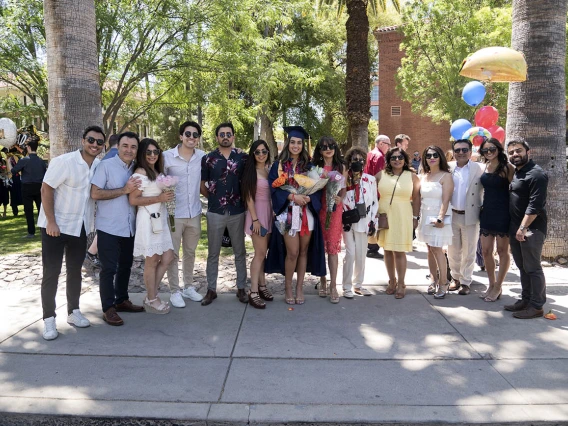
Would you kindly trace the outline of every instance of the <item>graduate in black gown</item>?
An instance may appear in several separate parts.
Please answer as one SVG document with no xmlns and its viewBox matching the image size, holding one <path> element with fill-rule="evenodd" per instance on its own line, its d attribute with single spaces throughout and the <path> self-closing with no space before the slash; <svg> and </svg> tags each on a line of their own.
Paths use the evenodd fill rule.
<svg viewBox="0 0 568 426">
<path fill-rule="evenodd" d="M 272 166 L 268 176 L 275 219 L 265 266 L 265 273 L 279 273 L 285 276 L 285 299 L 288 304 L 304 304 L 303 284 L 305 273 L 309 272 L 313 275 L 321 277 L 326 275 L 325 256 L 323 248 L 323 237 L 319 221 L 319 212 L 321 208 L 321 190 L 310 196 L 294 194 L 280 187 L 273 187 L 273 183 L 278 179 L 282 182 L 281 174 L 286 173 L 285 185 L 299 186 L 292 176 L 299 174 L 305 175 L 312 166 L 305 143 L 309 136 L 307 132 L 300 126 L 284 127 L 288 137 L 282 151 L 277 160 Z M 297 275 L 296 296 L 293 295 L 292 280 L 295 271 Z"/>
</svg>

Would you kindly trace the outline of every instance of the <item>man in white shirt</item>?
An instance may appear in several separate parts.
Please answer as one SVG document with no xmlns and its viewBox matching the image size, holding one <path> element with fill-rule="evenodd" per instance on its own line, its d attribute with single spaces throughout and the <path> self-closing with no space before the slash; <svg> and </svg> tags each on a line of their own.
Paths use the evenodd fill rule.
<svg viewBox="0 0 568 426">
<path fill-rule="evenodd" d="M 459 290 L 459 295 L 466 295 L 470 293 L 470 288 L 474 268 L 477 245 L 479 234 L 479 218 L 482 201 L 482 187 L 480 180 L 484 170 L 482 165 L 470 160 L 472 153 L 472 143 L 468 140 L 463 139 L 453 142 L 453 148 L 455 161 L 449 162 L 449 166 L 453 175 L 454 189 L 451 201 L 452 211 L 452 228 L 453 234 L 452 243 L 448 248 L 448 258 L 452 276 L 454 280 L 449 289 L 451 291 Z"/>
<path fill-rule="evenodd" d="M 200 125 L 193 121 L 187 121 L 179 126 L 179 138 L 181 142 L 175 147 L 163 153 L 165 174 L 177 176 L 179 180 L 175 190 L 176 199 L 175 222 L 175 231 L 171 232 L 172 241 L 174 246 L 174 260 L 170 264 L 167 271 L 169 285 L 171 293 L 170 301 L 173 306 L 179 308 L 185 307 L 184 297 L 199 303 L 204 298 L 193 288 L 193 275 L 195 260 L 195 252 L 201 233 L 201 215 L 202 207 L 200 197 L 201 159 L 206 153 L 197 148 L 202 132 Z M 183 256 L 182 260 L 184 289 L 179 288 L 179 251 L 183 240 Z"/>
<path fill-rule="evenodd" d="M 105 141 L 105 134 L 99 126 L 90 126 L 85 129 L 82 140 L 82 149 L 65 154 L 53 159 L 44 177 L 41 190 L 42 201 L 37 226 L 41 228 L 43 273 L 41 288 L 41 296 L 44 324 L 43 339 L 52 340 L 58 337 L 55 318 L 56 294 L 64 252 L 66 260 L 66 288 L 68 317 L 66 322 L 81 328 L 87 327 L 91 324 L 80 312 L 79 307 L 82 279 L 81 270 L 87 243 L 87 236 L 94 228 L 94 203 L 90 196 L 90 181 L 100 160 L 96 158 L 102 151 Z"/>
</svg>

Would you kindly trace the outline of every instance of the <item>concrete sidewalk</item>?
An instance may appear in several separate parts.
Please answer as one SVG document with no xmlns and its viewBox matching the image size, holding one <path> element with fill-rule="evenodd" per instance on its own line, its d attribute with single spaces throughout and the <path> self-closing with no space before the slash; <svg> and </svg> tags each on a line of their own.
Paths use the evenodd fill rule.
<svg viewBox="0 0 568 426">
<path fill-rule="evenodd" d="M 93 323 L 89 329 L 77 329 L 67 325 L 64 287 L 58 293 L 58 328 L 60 335 L 54 342 L 43 341 L 39 287 L 9 288 L 0 291 L 0 424 L 39 424 L 46 419 L 63 424 L 106 424 L 100 418 L 113 418 L 107 424 L 151 424 L 156 419 L 170 420 L 158 424 L 283 423 L 506 423 L 568 423 L 568 268 L 546 268 L 548 295 L 546 310 L 552 309 L 560 319 L 515 320 L 502 308 L 520 295 L 517 270 L 510 270 L 501 300 L 489 304 L 477 297 L 488 282 L 484 273 L 476 272 L 476 282 L 469 296 L 450 295 L 444 300 L 435 300 L 425 293 L 426 257 L 422 249 L 409 254 L 408 291 L 403 301 L 385 294 L 386 274 L 382 260 L 368 259 L 366 280 L 374 296 L 343 299 L 337 306 L 309 291 L 304 305 L 287 306 L 280 295 L 262 311 L 238 302 L 233 292 L 223 294 L 208 308 L 192 302 L 184 309 L 173 309 L 170 315 L 124 314 L 125 326 L 113 328 L 102 322 L 97 285 L 86 288 L 81 300 L 81 310 Z M 141 303 L 144 294 L 131 294 L 133 302 Z"/>
</svg>

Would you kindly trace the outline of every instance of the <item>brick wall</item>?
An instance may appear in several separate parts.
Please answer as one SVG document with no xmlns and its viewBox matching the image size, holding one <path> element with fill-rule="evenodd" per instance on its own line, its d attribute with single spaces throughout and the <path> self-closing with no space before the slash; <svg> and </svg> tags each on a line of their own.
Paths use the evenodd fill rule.
<svg viewBox="0 0 568 426">
<path fill-rule="evenodd" d="M 396 83 L 395 76 L 404 54 L 399 48 L 403 35 L 394 27 L 376 30 L 374 35 L 377 39 L 379 48 L 379 97 L 380 101 L 379 116 L 379 133 L 389 136 L 392 142 L 397 134 L 403 133 L 409 135 L 411 139 L 408 151 L 410 155 L 415 149 L 421 153 L 428 145 L 438 145 L 445 151 L 451 148 L 450 140 L 450 125 L 446 123 L 437 125 L 432 122 L 429 118 L 420 116 L 411 112 L 411 104 L 401 101 L 396 92 Z M 391 116 L 391 109 L 393 107 L 400 107 L 400 116 Z"/>
</svg>

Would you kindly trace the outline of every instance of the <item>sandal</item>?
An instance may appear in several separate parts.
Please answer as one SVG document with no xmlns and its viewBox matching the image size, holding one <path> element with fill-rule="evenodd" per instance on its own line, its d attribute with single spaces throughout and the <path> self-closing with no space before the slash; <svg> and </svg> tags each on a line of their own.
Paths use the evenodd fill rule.
<svg viewBox="0 0 568 426">
<path fill-rule="evenodd" d="M 502 293 L 502 289 L 501 289 L 498 295 L 494 298 L 490 297 L 491 296 L 486 296 L 483 300 L 486 302 L 495 302 L 500 299 Z"/>
<path fill-rule="evenodd" d="M 340 301 L 338 293 L 336 288 L 334 288 L 330 290 L 330 301 L 332 304 L 336 304 Z"/>
<path fill-rule="evenodd" d="M 397 286 L 396 280 L 397 279 L 393 280 L 393 284 L 391 286 L 391 280 L 388 281 L 388 286 L 385 292 L 387 293 L 385 294 L 391 295 L 395 293 Z"/>
<path fill-rule="evenodd" d="M 261 309 L 265 309 L 266 305 L 262 300 L 260 296 L 259 297 L 260 292 L 254 292 L 250 291 L 249 294 L 249 299 L 248 303 L 254 307 L 254 308 Z"/>
<path fill-rule="evenodd" d="M 430 283 L 427 290 L 427 294 L 431 295 L 435 293 L 436 291 L 437 285 L 437 281 L 436 283 L 435 281 Z"/>
<path fill-rule="evenodd" d="M 169 304 L 165 303 L 158 298 L 152 299 L 151 300 L 146 297 L 143 302 L 146 313 L 163 314 L 167 314 L 170 312 L 170 308 Z M 158 302 L 158 306 L 155 306 L 156 302 Z"/>
<path fill-rule="evenodd" d="M 258 292 L 260 296 L 260 298 L 266 301 L 273 301 L 273 296 L 268 290 L 266 286 L 259 286 L 259 290 Z"/>
<path fill-rule="evenodd" d="M 325 298 L 327 295 L 327 282 L 322 280 L 319 285 L 318 292 L 319 297 Z"/>
<path fill-rule="evenodd" d="M 295 302 L 296 304 L 301 305 L 305 303 L 305 301 L 303 293 L 303 287 L 300 287 L 296 286 L 296 293 L 297 297 L 295 298 Z M 298 295 L 301 291 L 301 297 L 298 297 Z M 299 287 L 300 291 L 298 289 Z"/>
<path fill-rule="evenodd" d="M 395 299 L 401 299 L 405 297 L 406 286 L 403 282 L 401 285 L 400 281 L 397 286 L 397 289 L 395 295 Z"/>
</svg>

